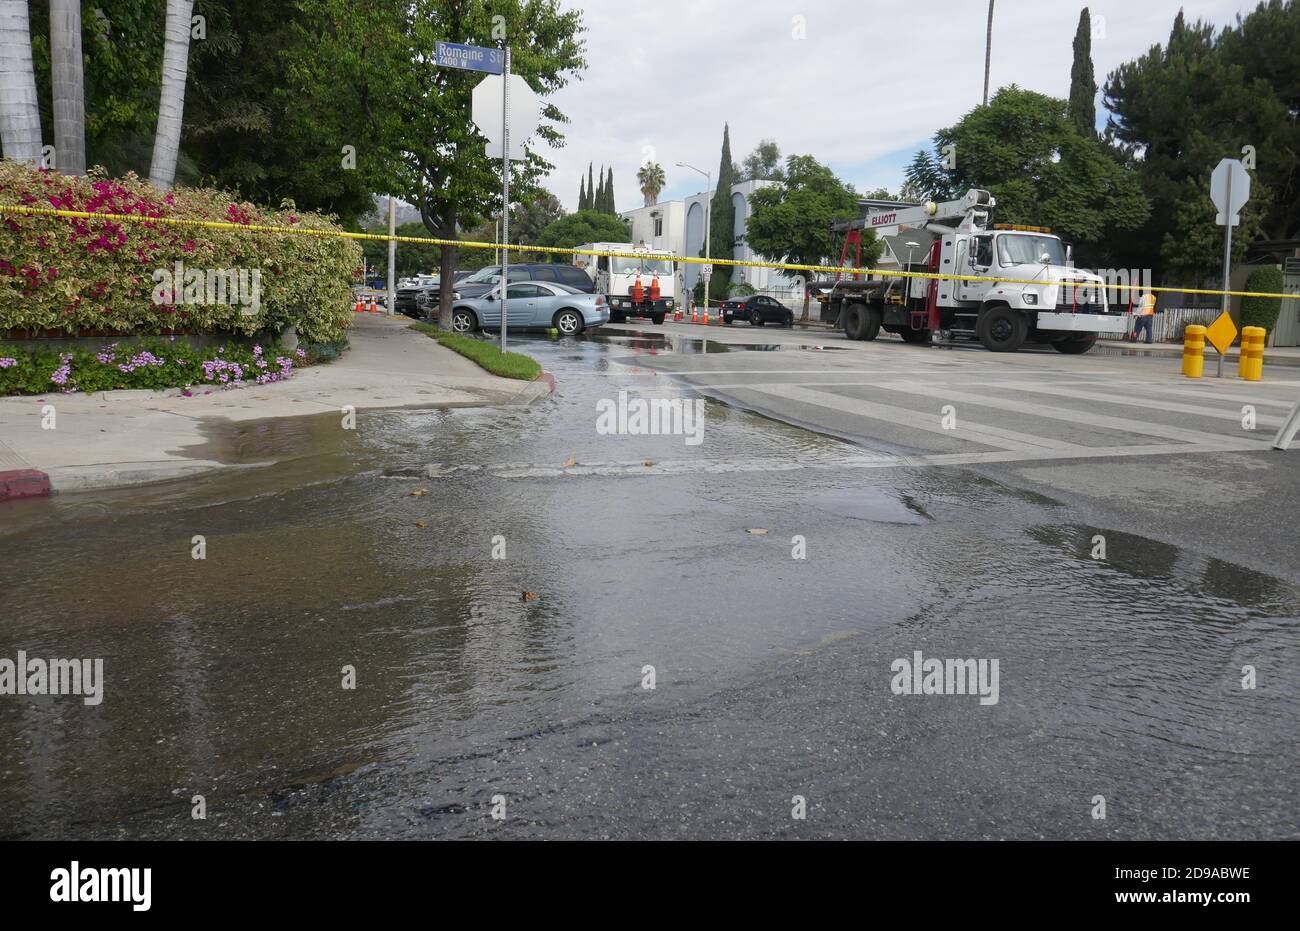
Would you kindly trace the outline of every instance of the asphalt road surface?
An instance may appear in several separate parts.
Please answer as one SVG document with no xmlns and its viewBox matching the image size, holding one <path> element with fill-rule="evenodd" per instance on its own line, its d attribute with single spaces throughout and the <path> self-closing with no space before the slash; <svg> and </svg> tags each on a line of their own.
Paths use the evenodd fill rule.
<svg viewBox="0 0 1300 931">
<path fill-rule="evenodd" d="M 1276 424 L 1300 392 L 1300 372 L 1267 370 L 1265 382 L 1178 378 L 1177 361 L 1111 354 L 994 356 L 980 349 L 849 343 L 834 334 L 702 327 L 609 326 L 578 340 L 515 339 L 558 377 L 558 394 L 534 408 L 373 411 L 345 432 L 333 416 L 216 427 L 202 455 L 251 466 L 187 484 L 11 504 L 0 518 L 0 656 L 104 657 L 104 701 L 0 696 L 0 836 L 11 838 L 460 837 L 517 838 L 1296 838 L 1300 689 L 1297 455 L 1268 449 Z M 897 672 L 919 654 L 988 673 L 963 693 Z M 635 433 L 651 400 L 670 433 Z M 1243 406 L 1254 407 L 1255 430 L 1243 429 Z"/>
</svg>

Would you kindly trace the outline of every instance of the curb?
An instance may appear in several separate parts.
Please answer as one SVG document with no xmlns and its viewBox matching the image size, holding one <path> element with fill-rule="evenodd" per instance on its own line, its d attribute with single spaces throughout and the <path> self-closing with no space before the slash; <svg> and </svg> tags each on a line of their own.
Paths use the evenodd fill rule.
<svg viewBox="0 0 1300 931">
<path fill-rule="evenodd" d="M 25 498 L 46 497 L 51 493 L 49 477 L 46 473 L 32 469 L 0 471 L 0 502 Z"/>
<path fill-rule="evenodd" d="M 543 382 L 547 384 L 549 388 L 548 393 L 552 394 L 556 392 L 557 383 L 555 375 L 547 371 L 543 370 L 535 381 Z"/>
</svg>

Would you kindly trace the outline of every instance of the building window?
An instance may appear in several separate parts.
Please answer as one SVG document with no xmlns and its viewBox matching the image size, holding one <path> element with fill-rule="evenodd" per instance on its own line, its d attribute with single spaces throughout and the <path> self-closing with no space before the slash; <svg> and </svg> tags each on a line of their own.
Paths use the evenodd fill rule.
<svg viewBox="0 0 1300 931">
<path fill-rule="evenodd" d="M 654 218 L 654 236 L 658 237 L 663 235 L 663 218 L 658 216 Z"/>
</svg>

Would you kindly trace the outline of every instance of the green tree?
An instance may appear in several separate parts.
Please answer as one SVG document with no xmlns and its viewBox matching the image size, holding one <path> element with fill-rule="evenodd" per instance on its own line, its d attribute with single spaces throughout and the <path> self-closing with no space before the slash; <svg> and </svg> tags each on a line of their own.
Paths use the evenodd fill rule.
<svg viewBox="0 0 1300 931">
<path fill-rule="evenodd" d="M 905 183 L 903 189 L 903 199 L 921 202 L 932 200 L 941 201 L 953 199 L 954 193 L 953 189 L 954 181 L 943 169 L 935 156 L 927 150 L 919 150 L 905 170 Z"/>
<path fill-rule="evenodd" d="M 609 166 L 605 190 L 605 206 L 606 212 L 612 215 L 616 215 L 617 211 L 615 202 L 613 173 L 612 166 Z"/>
<path fill-rule="evenodd" d="M 401 277 L 432 273 L 440 267 L 441 251 L 438 246 L 429 244 L 398 243 L 396 251 L 396 274 Z M 377 240 L 363 240 L 362 245 L 367 267 L 373 270 L 381 277 L 387 277 L 388 243 Z M 395 233 L 400 236 L 421 237 L 427 236 L 427 232 L 420 221 L 398 225 Z M 368 228 L 367 232 L 387 234 L 387 221 Z"/>
<path fill-rule="evenodd" d="M 1002 222 L 1044 225 L 1079 245 L 1082 264 L 1113 265 L 1108 245 L 1115 232 L 1135 229 L 1147 219 L 1151 208 L 1136 175 L 1094 135 L 1080 135 L 1068 118 L 1066 102 L 1011 85 L 998 91 L 988 105 L 974 108 L 955 125 L 941 130 L 935 136 L 936 152 L 912 164 L 924 163 L 925 172 L 908 171 L 909 182 L 920 182 L 927 171 L 934 175 L 933 200 L 950 199 L 971 188 L 988 189 L 997 199 L 996 218 Z M 954 168 L 943 168 L 939 155 L 947 150 L 956 154 Z"/>
<path fill-rule="evenodd" d="M 778 180 L 781 173 L 782 160 L 780 150 L 774 139 L 764 139 L 757 144 L 752 152 L 743 160 L 736 174 L 736 181 L 767 180 Z"/>
<path fill-rule="evenodd" d="M 580 178 L 580 189 L 578 201 L 578 209 L 579 211 L 587 209 L 587 199 L 585 183 L 585 178 Z"/>
<path fill-rule="evenodd" d="M 1295 49 L 1274 48 L 1257 27 L 1265 26 L 1284 35 L 1287 23 L 1297 30 L 1295 6 L 1271 4 L 1258 9 L 1216 43 L 1214 26 L 1204 22 L 1188 23 L 1180 11 L 1166 43 L 1113 70 L 1105 83 L 1104 96 L 1110 115 L 1106 131 L 1116 150 L 1134 169 L 1152 206 L 1149 218 L 1129 235 L 1117 237 L 1115 244 L 1131 265 L 1155 268 L 1157 282 L 1176 275 L 1194 285 L 1220 279 L 1222 228 L 1213 225 L 1215 211 L 1208 199 L 1210 173 L 1221 158 L 1240 156 L 1245 146 L 1252 146 L 1261 169 L 1253 175 L 1252 198 L 1234 235 L 1234 261 L 1238 261 L 1262 229 L 1271 226 L 1273 234 L 1293 235 L 1298 207 L 1294 179 L 1296 171 L 1295 101 L 1286 100 L 1269 82 L 1268 66 L 1251 64 L 1255 77 L 1235 57 L 1275 52 L 1300 65 Z"/>
<path fill-rule="evenodd" d="M 1081 134 L 1090 136 L 1096 133 L 1096 120 L 1095 97 L 1097 89 L 1091 55 L 1091 24 L 1089 8 L 1085 7 L 1081 12 L 1073 46 L 1073 59 L 1069 100 L 1069 118 Z"/>
<path fill-rule="evenodd" d="M 657 163 L 647 162 L 641 166 L 637 174 L 638 181 L 644 200 L 644 206 L 652 206 L 657 203 L 657 199 L 666 182 L 665 174 L 662 166 Z"/>
<path fill-rule="evenodd" d="M 626 223 L 617 217 L 595 210 L 587 210 L 567 215 L 553 222 L 540 232 L 535 241 L 536 245 L 553 248 L 573 248 L 579 245 L 596 242 L 627 242 L 630 232 Z M 548 254 L 547 260 L 562 263 L 570 260 L 564 255 Z"/>
<path fill-rule="evenodd" d="M 746 240 L 755 252 L 770 259 L 791 264 L 818 265 L 835 252 L 836 246 L 831 227 L 834 222 L 856 218 L 859 212 L 856 195 L 852 187 L 838 179 L 830 169 L 809 156 L 792 156 L 787 158 L 781 181 L 761 188 L 750 194 L 751 213 L 746 226 Z M 874 264 L 883 250 L 883 243 L 876 240 L 872 231 L 865 230 L 861 254 L 864 267 Z M 805 292 L 803 318 L 808 318 L 808 296 Z"/>
<path fill-rule="evenodd" d="M 725 259 L 734 259 L 735 239 L 734 209 L 731 190 L 735 180 L 729 138 L 729 127 L 725 123 L 719 169 L 715 180 L 716 184 L 710 207 L 710 251 L 712 256 Z M 711 299 L 721 301 L 728 297 L 735 267 L 729 266 L 720 266 L 710 277 L 709 292 Z"/>
<path fill-rule="evenodd" d="M 533 196 L 539 179 L 555 167 L 541 155 L 541 145 L 558 146 L 564 140 L 558 126 L 567 120 L 549 98 L 585 66 L 581 14 L 538 0 L 379 0 L 360 6 L 348 0 L 297 0 L 303 12 L 302 37 L 289 54 L 289 85 L 296 98 L 295 115 L 313 127 L 335 152 L 345 145 L 356 146 L 356 171 L 369 191 L 394 195 L 419 207 L 424 226 L 437 237 L 456 240 L 460 226 L 500 212 L 499 162 L 486 155 L 483 138 L 469 118 L 471 92 L 482 76 L 457 69 L 436 67 L 433 52 L 438 40 L 496 45 L 502 28 L 513 51 L 512 69 L 542 97 L 542 125 L 515 165 L 512 191 L 521 203 Z M 457 254 L 453 246 L 442 251 L 441 275 L 451 277 Z M 450 307 L 450 289 L 442 291 L 442 321 L 446 325 Z"/>
</svg>

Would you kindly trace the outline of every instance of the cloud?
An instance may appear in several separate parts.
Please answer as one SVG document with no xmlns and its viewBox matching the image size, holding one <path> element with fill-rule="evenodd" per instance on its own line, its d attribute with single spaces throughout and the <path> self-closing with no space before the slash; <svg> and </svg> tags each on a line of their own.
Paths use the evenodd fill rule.
<svg viewBox="0 0 1300 931">
<path fill-rule="evenodd" d="M 913 4 L 882 0 L 661 0 L 651 3 L 593 0 L 584 6 L 589 67 L 580 78 L 556 94 L 553 100 L 569 118 L 564 149 L 541 151 L 557 166 L 546 184 L 572 211 L 589 162 L 613 166 L 617 208 L 629 209 L 642 203 L 634 174 L 647 156 L 662 164 L 669 182 L 660 199 L 679 198 L 703 189 L 704 179 L 674 163 L 685 162 L 717 174 L 723 125 L 730 124 L 733 159 L 740 161 L 762 138 L 776 138 L 784 154 L 812 154 L 861 190 L 900 185 L 903 167 L 940 127 L 952 124 L 982 99 L 987 4 L 979 0 L 931 0 Z M 1223 26 L 1255 6 L 1254 0 L 1156 0 L 1091 3 L 1057 0 L 1013 3 L 1003 0 L 995 6 L 990 92 L 1010 83 L 1060 97 L 1068 96 L 1073 36 L 1084 5 L 1105 31 L 1093 41 L 1094 66 L 1099 85 L 1113 67 L 1165 42 L 1178 9 Z M 802 17 L 805 38 L 795 38 L 796 17 Z"/>
</svg>

